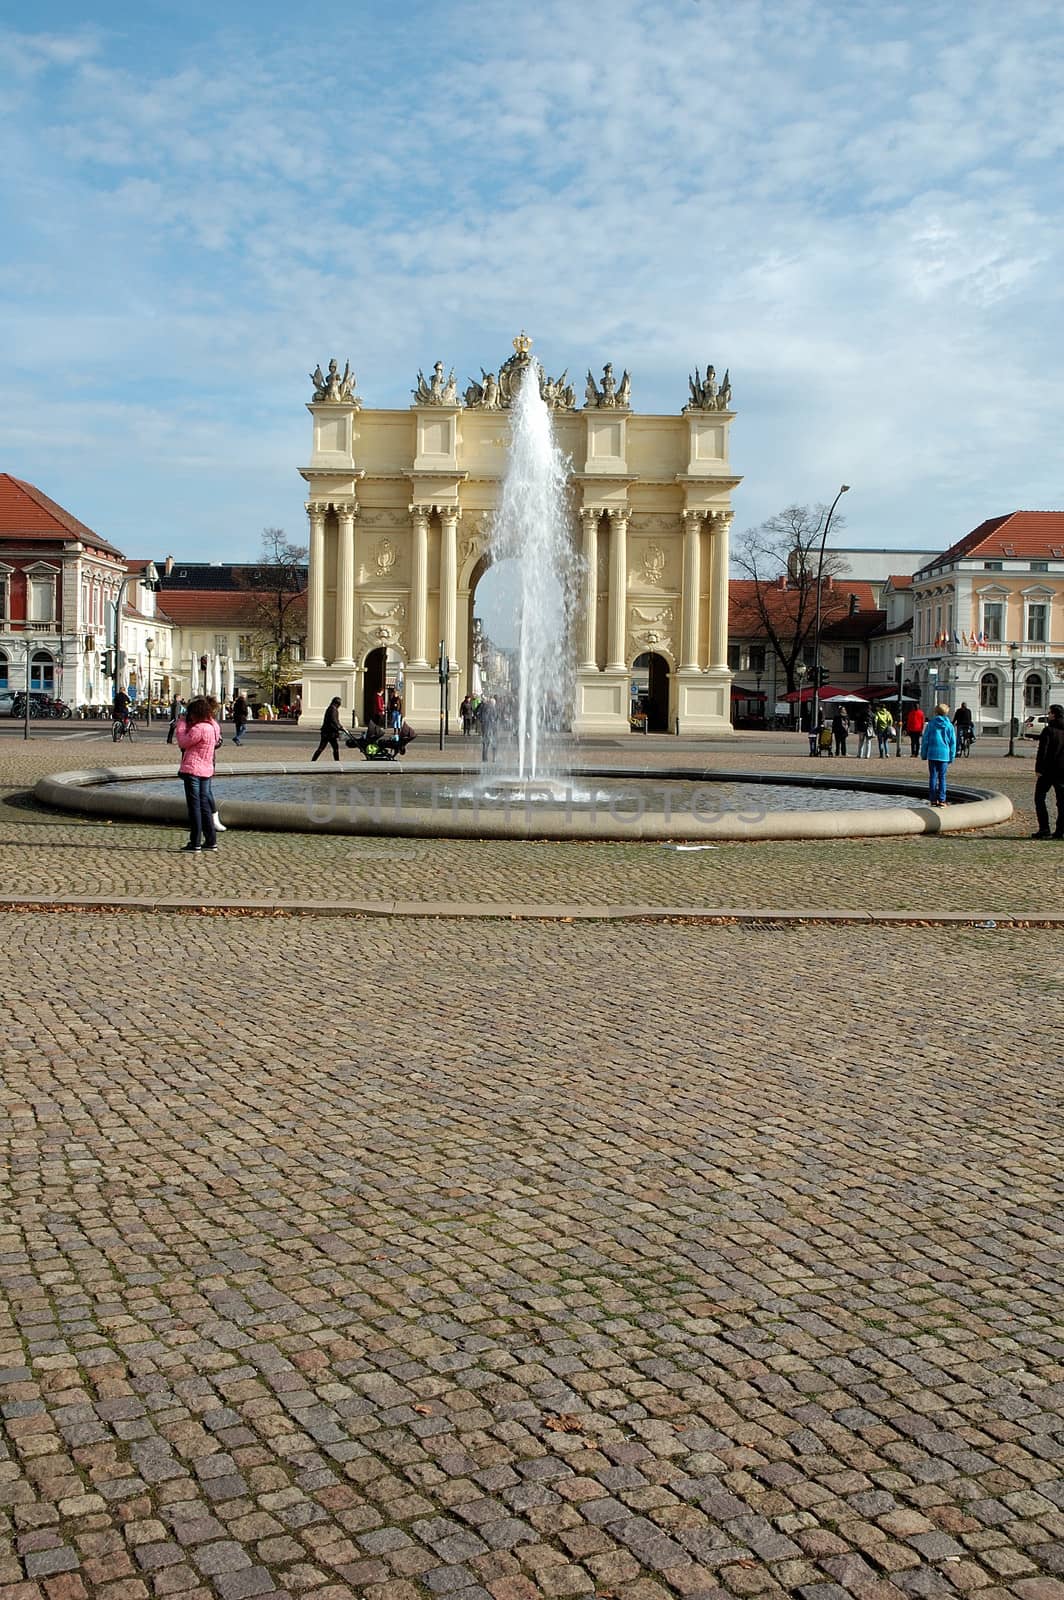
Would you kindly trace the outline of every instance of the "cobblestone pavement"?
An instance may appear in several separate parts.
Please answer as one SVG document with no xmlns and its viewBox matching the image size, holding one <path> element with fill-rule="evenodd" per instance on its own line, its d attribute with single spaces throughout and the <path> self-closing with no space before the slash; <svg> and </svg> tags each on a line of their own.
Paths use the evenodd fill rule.
<svg viewBox="0 0 1064 1600">
<path fill-rule="evenodd" d="M 592 1596 L 895 1600 L 980 1593 L 988 1600 L 1064 1600 L 1064 1361 L 1060 1277 L 1060 934 L 1046 931 L 548 923 L 0 912 L 6 967 L 0 1022 L 0 1600 L 304 1600 Z M 82 822 L 36 808 L 25 791 L 44 770 L 172 757 L 163 747 L 117 752 L 102 740 L 0 739 L 0 859 L 5 893 L 201 896 L 446 899 L 1058 910 L 1061 869 L 1052 848 L 1027 844 L 1025 815 L 986 837 L 730 847 L 685 856 L 658 848 L 227 835 L 218 859 L 181 860 L 176 829 Z M 972 765 L 965 777 L 1029 798 L 1029 763 Z M 764 751 L 702 754 L 707 766 L 763 765 Z M 292 759 L 292 745 L 257 740 L 251 759 Z M 648 742 L 647 765 L 675 763 L 678 746 Z"/>
<path fill-rule="evenodd" d="M 1060 936 L 1003 930 L 472 923 L 31 913 L 0 915 L 5 951 L 0 1228 L 0 1600 L 202 1600 L 582 1596 L 894 1600 L 943 1596 L 1059 1600 L 1064 1596 L 1064 1344 L 1061 1327 Z"/>
<path fill-rule="evenodd" d="M 558 904 L 653 904 L 670 906 L 1010 913 L 1058 911 L 1064 903 L 1064 853 L 1055 844 L 1031 844 L 1033 768 L 1029 750 L 1015 763 L 985 758 L 961 763 L 965 781 L 1005 790 L 1019 810 L 1007 825 L 980 833 L 909 839 L 739 843 L 688 853 L 666 845 L 353 838 L 232 831 L 216 857 L 183 858 L 175 852 L 184 835 L 177 827 L 103 823 L 64 816 L 36 805 L 25 793 L 42 773 L 84 766 L 156 762 L 174 770 L 176 757 L 159 739 L 130 750 L 98 735 L 32 739 L 27 746 L 7 734 L 0 741 L 0 870 L 5 893 L 44 897 L 74 894 L 106 896 L 202 894 L 204 901 L 240 897 L 271 902 L 279 895 L 335 903 L 336 899 Z M 767 750 L 745 746 L 708 752 L 673 740 L 618 742 L 582 752 L 596 766 L 640 760 L 651 769 L 678 763 L 721 769 L 771 767 L 805 773 L 811 763 L 791 753 L 795 742 L 785 736 Z M 252 760 L 290 760 L 302 753 L 300 745 L 256 734 L 254 748 L 234 753 Z M 817 764 L 865 775 L 880 764 L 854 761 Z M 923 771 L 920 764 L 906 759 L 888 765 L 907 777 Z M 367 775 L 365 762 L 347 766 L 354 780 Z M 224 816 L 226 779 L 216 785 Z M 464 753 L 459 739 L 448 756 Z"/>
</svg>

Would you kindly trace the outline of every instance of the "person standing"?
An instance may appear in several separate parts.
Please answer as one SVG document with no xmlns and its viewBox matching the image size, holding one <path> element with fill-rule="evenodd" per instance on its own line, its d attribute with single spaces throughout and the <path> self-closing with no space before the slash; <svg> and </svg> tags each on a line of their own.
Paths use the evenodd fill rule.
<svg viewBox="0 0 1064 1600">
<path fill-rule="evenodd" d="M 921 747 L 921 755 L 929 764 L 929 804 L 936 808 L 943 808 L 946 804 L 948 767 L 956 757 L 957 740 L 955 729 L 949 718 L 949 706 L 941 702 L 936 707 L 933 715 L 924 728 Z"/>
<path fill-rule="evenodd" d="M 234 725 L 234 732 L 233 743 L 238 746 L 242 743 L 249 716 L 249 709 L 246 695 L 242 689 L 234 701 L 232 710 Z"/>
<path fill-rule="evenodd" d="M 327 746 L 331 747 L 335 761 L 340 762 L 339 740 L 343 732 L 341 717 L 341 697 L 333 697 L 325 712 L 321 726 L 319 744 L 311 760 L 316 761 Z"/>
<path fill-rule="evenodd" d="M 1056 704 L 1050 706 L 1046 725 L 1039 736 L 1035 764 L 1036 778 L 1034 801 L 1038 828 L 1031 838 L 1064 840 L 1064 706 Z M 1054 795 L 1057 813 L 1055 833 L 1050 834 L 1047 798 L 1051 790 Z"/>
<path fill-rule="evenodd" d="M 858 759 L 870 759 L 873 736 L 872 717 L 871 708 L 867 705 L 860 707 L 855 716 L 855 727 L 859 738 Z"/>
<path fill-rule="evenodd" d="M 907 715 L 905 723 L 905 730 L 910 739 L 911 754 L 914 758 L 919 756 L 921 741 L 926 719 L 921 707 L 917 705 L 912 707 Z"/>
<path fill-rule="evenodd" d="M 889 758 L 890 751 L 889 747 L 893 730 L 893 721 L 891 713 L 885 705 L 879 705 L 874 714 L 874 728 L 877 738 L 880 758 Z"/>
<path fill-rule="evenodd" d="M 211 786 L 215 763 L 215 752 L 221 737 L 206 697 L 198 697 L 191 702 L 185 717 L 179 718 L 176 730 L 176 738 L 183 755 L 178 772 L 183 781 L 189 822 L 189 841 L 182 849 L 189 853 L 213 852 L 217 850 L 217 837 L 213 817 L 213 798 Z"/>
<path fill-rule="evenodd" d="M 834 744 L 834 755 L 845 757 L 847 753 L 847 742 L 850 726 L 849 719 L 844 707 L 838 706 L 832 718 L 831 727 Z"/>
<path fill-rule="evenodd" d="M 480 724 L 482 747 L 482 761 L 494 760 L 497 750 L 496 702 L 492 695 L 483 699 L 480 704 Z"/>
</svg>

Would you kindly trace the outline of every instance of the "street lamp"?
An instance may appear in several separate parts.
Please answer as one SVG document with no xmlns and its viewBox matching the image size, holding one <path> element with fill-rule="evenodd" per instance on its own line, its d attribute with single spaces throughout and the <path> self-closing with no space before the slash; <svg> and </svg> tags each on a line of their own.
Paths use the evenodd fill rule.
<svg viewBox="0 0 1064 1600">
<path fill-rule="evenodd" d="M 800 732 L 802 720 L 802 688 L 804 680 L 808 673 L 808 669 L 804 662 L 799 662 L 794 669 L 794 676 L 798 686 L 796 708 L 796 728 Z"/>
<path fill-rule="evenodd" d="M 827 537 L 833 516 L 839 500 L 844 493 L 849 491 L 850 485 L 843 484 L 836 495 L 826 517 L 821 539 L 818 562 L 816 585 L 816 602 L 814 636 L 813 692 L 811 703 L 811 716 L 810 727 L 815 728 L 819 720 L 820 660 L 821 609 L 822 599 L 822 573 Z"/>
<path fill-rule="evenodd" d="M 161 580 L 154 562 L 148 561 L 141 573 L 136 575 L 127 571 L 120 581 L 116 597 L 113 603 L 113 657 L 112 696 L 115 691 L 113 686 L 118 684 L 120 672 L 121 615 L 126 587 L 131 578 L 135 577 L 147 589 L 154 592 L 161 588 Z"/>
<path fill-rule="evenodd" d="M 1009 744 L 1007 752 L 1008 757 L 1015 757 L 1016 711 L 1016 680 L 1018 660 L 1021 648 L 1019 642 L 1011 642 L 1008 647 L 1011 665 L 1011 690 L 1010 731 Z"/>
<path fill-rule="evenodd" d="M 897 692 L 896 743 L 896 755 L 900 758 L 902 754 L 902 699 L 903 673 L 905 658 L 900 655 L 895 657 L 895 669 Z"/>
<path fill-rule="evenodd" d="M 149 728 L 151 724 L 151 705 L 153 680 L 152 669 L 152 660 L 155 644 L 153 637 L 148 637 L 145 642 L 148 664 L 147 670 L 146 703 L 146 724 Z"/>
</svg>

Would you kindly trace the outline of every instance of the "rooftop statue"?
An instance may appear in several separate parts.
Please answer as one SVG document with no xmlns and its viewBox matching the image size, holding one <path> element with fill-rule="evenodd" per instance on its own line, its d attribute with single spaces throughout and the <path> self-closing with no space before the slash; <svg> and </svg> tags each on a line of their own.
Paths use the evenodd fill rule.
<svg viewBox="0 0 1064 1600">
<path fill-rule="evenodd" d="M 497 376 L 481 367 L 482 383 L 471 380 L 465 392 L 465 403 L 468 408 L 489 410 L 508 409 L 515 400 L 520 380 L 531 360 L 531 340 L 523 332 L 513 341 L 514 352 L 499 368 Z M 551 409 L 574 409 L 576 402 L 575 390 L 567 382 L 567 371 L 555 380 L 539 368 L 539 385 L 542 398 Z"/>
<path fill-rule="evenodd" d="M 415 405 L 459 406 L 459 400 L 453 367 L 448 377 L 444 378 L 443 362 L 437 361 L 434 365 L 431 378 L 426 380 L 423 372 L 419 369 L 416 388 L 412 391 Z"/>
<path fill-rule="evenodd" d="M 586 408 L 630 409 L 631 381 L 629 371 L 625 370 L 618 385 L 611 362 L 607 362 L 604 367 L 600 386 L 589 369 L 585 389 L 585 404 Z"/>
<path fill-rule="evenodd" d="M 730 409 L 731 396 L 732 392 L 729 373 L 726 369 L 723 381 L 718 386 L 713 365 L 707 365 L 704 378 L 700 376 L 698 367 L 694 368 L 694 375 L 689 378 L 690 399 L 684 410 L 711 410 L 724 411 Z"/>
<path fill-rule="evenodd" d="M 349 362 L 345 362 L 344 373 L 340 375 L 337 362 L 335 358 L 329 360 L 327 373 L 323 374 L 319 363 L 310 377 L 314 387 L 313 402 L 352 403 L 359 407 L 362 403 L 355 393 L 356 379 Z"/>
</svg>

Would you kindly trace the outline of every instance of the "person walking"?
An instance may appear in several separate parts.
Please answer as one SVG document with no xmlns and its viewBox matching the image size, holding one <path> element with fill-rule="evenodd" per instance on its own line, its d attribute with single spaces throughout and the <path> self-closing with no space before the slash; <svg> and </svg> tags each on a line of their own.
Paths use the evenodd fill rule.
<svg viewBox="0 0 1064 1600">
<path fill-rule="evenodd" d="M 482 761 L 494 760 L 497 752 L 497 711 L 495 699 L 492 695 L 481 700 L 480 705 L 480 725 L 482 748 Z"/>
<path fill-rule="evenodd" d="M 881 705 L 876 708 L 874 715 L 873 723 L 878 743 L 879 754 L 881 758 L 889 758 L 890 751 L 889 747 L 893 731 L 893 720 L 891 712 L 885 705 Z"/>
<path fill-rule="evenodd" d="M 949 718 L 949 706 L 941 702 L 935 708 L 932 718 L 927 722 L 922 735 L 921 757 L 929 763 L 929 804 L 937 809 L 946 806 L 947 780 L 948 767 L 956 757 L 957 741 L 955 729 Z"/>
<path fill-rule="evenodd" d="M 911 755 L 915 758 L 919 756 L 922 736 L 926 723 L 926 719 L 921 707 L 917 705 L 911 708 L 907 715 L 905 723 L 905 730 L 910 739 Z"/>
<path fill-rule="evenodd" d="M 213 796 L 211 786 L 215 763 L 215 752 L 220 739 L 220 732 L 212 716 L 208 700 L 199 696 L 191 702 L 185 716 L 177 719 L 176 740 L 182 752 L 179 774 L 183 780 L 189 824 L 189 842 L 181 849 L 187 853 L 216 852 L 217 836 L 213 816 Z"/>
<path fill-rule="evenodd" d="M 388 702 L 388 726 L 391 731 L 398 734 L 402 726 L 403 716 L 402 700 L 397 690 L 393 688 L 389 691 Z"/>
<path fill-rule="evenodd" d="M 333 697 L 326 710 L 321 726 L 319 744 L 311 760 L 316 761 L 327 746 L 331 747 L 335 761 L 340 762 L 339 740 L 343 732 L 340 709 L 342 703 L 340 697 Z"/>
<path fill-rule="evenodd" d="M 860 707 L 855 716 L 855 729 L 859 738 L 858 759 L 870 759 L 873 738 L 872 715 L 871 708 L 867 705 Z"/>
<path fill-rule="evenodd" d="M 1038 828 L 1031 838 L 1064 840 L 1064 706 L 1056 704 L 1049 706 L 1048 720 L 1039 737 L 1035 764 L 1036 778 L 1034 801 Z M 1054 834 L 1050 834 L 1047 799 L 1052 790 L 1056 805 L 1056 826 Z"/>
<path fill-rule="evenodd" d="M 246 695 L 242 689 L 234 701 L 232 710 L 234 726 L 233 744 L 239 746 L 242 742 L 249 718 L 249 708 Z"/>
<path fill-rule="evenodd" d="M 834 744 L 834 755 L 845 757 L 847 753 L 847 741 L 850 728 L 849 719 L 844 707 L 838 706 L 832 718 L 831 727 Z"/>
<path fill-rule="evenodd" d="M 460 704 L 459 711 L 464 736 L 468 737 L 472 729 L 473 719 L 473 705 L 471 695 L 467 693 Z"/>
<path fill-rule="evenodd" d="M 175 695 L 172 699 L 170 709 L 170 720 L 166 740 L 167 745 L 173 744 L 175 740 L 177 723 L 180 717 L 184 715 L 186 710 L 185 703 L 179 696 Z"/>
</svg>

